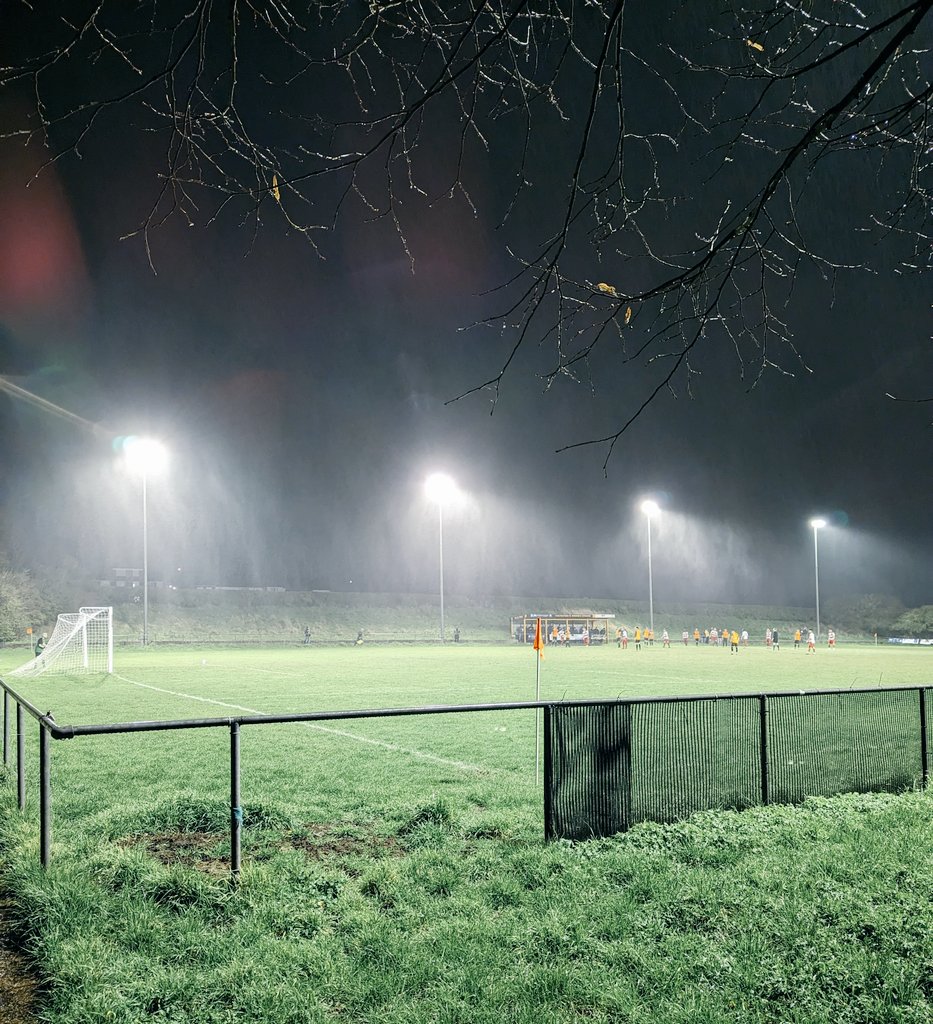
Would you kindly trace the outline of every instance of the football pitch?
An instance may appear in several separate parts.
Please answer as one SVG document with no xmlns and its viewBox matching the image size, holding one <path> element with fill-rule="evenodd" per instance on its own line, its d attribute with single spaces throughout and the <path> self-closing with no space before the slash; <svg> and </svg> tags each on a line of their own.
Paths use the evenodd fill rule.
<svg viewBox="0 0 933 1024">
<path fill-rule="evenodd" d="M 510 646 L 361 647 L 120 649 L 112 676 L 8 680 L 39 708 L 51 710 L 60 724 L 154 721 L 339 710 L 527 701 L 535 698 L 536 656 L 530 648 Z M 540 818 L 540 803 L 535 788 L 535 720 L 533 711 L 490 712 L 245 727 L 242 734 L 244 803 L 285 800 L 300 816 L 327 820 L 360 813 L 394 816 L 440 792 L 489 807 L 507 796 L 509 806 Z M 548 650 L 540 664 L 540 699 L 555 700 L 868 687 L 933 683 L 933 652 L 875 647 L 820 649 L 814 656 L 788 646 L 779 651 L 752 646 L 734 655 L 727 649 L 692 645 L 623 650 L 613 646 Z M 69 806 L 76 786 L 92 810 L 102 810 L 112 801 L 166 799 L 175 794 L 223 797 L 227 783 L 227 731 L 219 729 L 78 738 L 52 745 L 56 805 L 64 803 L 70 823 L 80 819 L 80 810 Z"/>
<path fill-rule="evenodd" d="M 37 730 L 27 718 L 27 814 L 18 815 L 11 771 L 0 794 L 0 867 L 20 934 L 43 986 L 42 1018 L 53 1024 L 160 1021 L 190 1024 L 478 1024 L 570 1022 L 701 1024 L 926 1022 L 932 981 L 933 807 L 927 793 L 857 795 L 787 807 L 707 812 L 673 825 L 641 824 L 622 836 L 588 843 L 543 842 L 541 785 L 535 783 L 535 712 L 515 711 L 242 727 L 243 870 L 238 887 L 229 886 L 230 749 L 228 728 L 80 737 L 51 743 L 53 846 L 49 870 L 38 868 Z M 534 698 L 536 659 L 530 648 L 504 647 L 363 647 L 270 649 L 169 648 L 118 650 L 112 677 L 6 680 L 61 724 L 202 718 L 347 709 L 522 701 Z M 924 684 L 933 680 L 931 652 L 880 648 L 805 651 L 690 647 L 621 651 L 613 647 L 548 651 L 540 666 L 541 698 L 548 700 L 748 692 Z M 0 672 L 16 662 L 4 651 Z"/>
</svg>

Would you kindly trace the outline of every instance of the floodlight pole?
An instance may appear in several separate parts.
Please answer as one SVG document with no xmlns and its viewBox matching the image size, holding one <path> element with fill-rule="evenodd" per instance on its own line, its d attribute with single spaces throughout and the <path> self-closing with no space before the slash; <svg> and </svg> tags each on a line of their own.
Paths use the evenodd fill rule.
<svg viewBox="0 0 933 1024">
<path fill-rule="evenodd" d="M 819 592 L 818 542 L 818 531 L 820 527 L 818 523 L 814 522 L 813 525 L 814 549 L 815 590 L 816 630 L 816 638 L 819 642 L 820 634 L 820 615 Z"/>
<path fill-rule="evenodd" d="M 456 486 L 446 474 L 436 473 L 428 477 L 425 487 L 428 498 L 437 503 L 438 511 L 439 586 L 440 602 L 440 643 L 445 643 L 443 544 L 443 507 L 446 501 L 456 495 Z"/>
<path fill-rule="evenodd" d="M 142 514 L 143 536 L 143 632 L 142 643 L 145 648 L 148 644 L 148 524 L 147 501 L 147 472 L 143 468 L 142 475 Z"/>
<path fill-rule="evenodd" d="M 649 628 L 653 636 L 654 630 L 653 607 L 653 586 L 651 540 L 651 522 L 652 518 L 659 510 L 657 504 L 653 501 L 647 500 L 641 503 L 641 511 L 644 513 L 647 520 L 647 544 L 648 566 L 649 598 Z"/>
<path fill-rule="evenodd" d="M 648 566 L 649 598 L 649 627 L 653 637 L 654 631 L 653 608 L 653 589 L 652 566 L 651 541 L 651 515 L 647 513 L 647 544 Z"/>
<path fill-rule="evenodd" d="M 443 554 L 443 501 L 438 501 L 439 523 L 439 581 L 440 603 L 440 638 L 441 644 L 445 642 L 444 587 Z"/>
<path fill-rule="evenodd" d="M 148 616 L 148 476 L 150 471 L 158 471 L 165 462 L 166 454 L 165 449 L 159 442 L 149 439 L 130 437 L 122 440 L 126 463 L 132 471 L 138 473 L 141 479 L 143 542 L 143 622 L 142 645 L 147 646 L 149 639 Z"/>
</svg>

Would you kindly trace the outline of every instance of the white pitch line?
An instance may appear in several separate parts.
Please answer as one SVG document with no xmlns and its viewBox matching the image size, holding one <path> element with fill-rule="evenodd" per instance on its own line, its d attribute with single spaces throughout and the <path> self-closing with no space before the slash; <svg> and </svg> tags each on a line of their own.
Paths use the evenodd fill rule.
<svg viewBox="0 0 933 1024">
<path fill-rule="evenodd" d="M 342 730 L 307 722 L 294 723 L 307 728 L 378 746 L 426 760 L 459 768 L 464 770 L 488 773 L 495 770 L 487 767 L 449 759 L 384 741 L 358 735 Z M 145 683 L 114 673 L 114 677 L 133 685 L 174 696 L 256 715 L 264 715 L 269 713 L 244 706 L 218 700 L 171 690 Z"/>
</svg>

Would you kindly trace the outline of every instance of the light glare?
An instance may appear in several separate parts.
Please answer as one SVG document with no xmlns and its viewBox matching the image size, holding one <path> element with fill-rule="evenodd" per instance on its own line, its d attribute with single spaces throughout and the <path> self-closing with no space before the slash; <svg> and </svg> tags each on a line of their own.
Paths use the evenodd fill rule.
<svg viewBox="0 0 933 1024">
<path fill-rule="evenodd" d="M 448 504 L 459 492 L 456 484 L 451 477 L 443 473 L 434 473 L 429 476 L 425 483 L 425 491 L 430 500 L 440 505 Z"/>
<path fill-rule="evenodd" d="M 149 476 L 163 472 L 167 465 L 168 459 L 168 451 L 162 443 L 154 439 L 137 437 L 127 437 L 123 444 L 123 454 L 129 468 L 140 475 Z"/>
<path fill-rule="evenodd" d="M 640 504 L 641 511 L 650 518 L 656 515 L 660 512 L 660 508 L 656 502 L 652 500 L 645 500 Z"/>
<path fill-rule="evenodd" d="M 810 520 L 810 526 L 815 529 L 819 529 L 824 528 L 827 524 L 826 520 L 822 518 L 814 518 Z"/>
</svg>

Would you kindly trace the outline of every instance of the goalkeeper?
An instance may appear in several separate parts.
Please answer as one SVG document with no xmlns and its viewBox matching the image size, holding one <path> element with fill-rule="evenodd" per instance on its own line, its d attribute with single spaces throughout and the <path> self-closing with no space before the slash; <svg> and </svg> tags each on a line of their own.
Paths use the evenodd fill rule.
<svg viewBox="0 0 933 1024">
<path fill-rule="evenodd" d="M 46 634 L 41 634 L 36 642 L 34 650 L 35 657 L 38 657 L 42 653 L 46 646 L 47 640 Z"/>
</svg>

